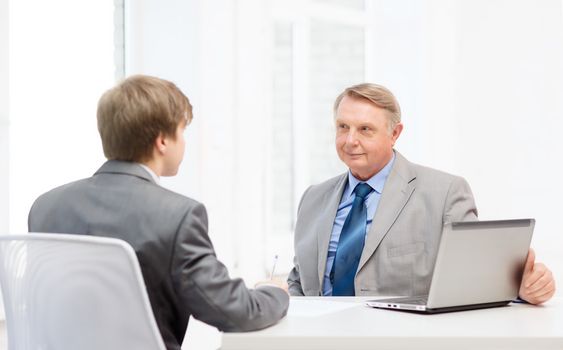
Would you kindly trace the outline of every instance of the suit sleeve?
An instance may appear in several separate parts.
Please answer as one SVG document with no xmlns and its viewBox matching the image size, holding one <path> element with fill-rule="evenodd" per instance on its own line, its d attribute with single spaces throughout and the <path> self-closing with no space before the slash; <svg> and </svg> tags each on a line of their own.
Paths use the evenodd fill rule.
<svg viewBox="0 0 563 350">
<path fill-rule="evenodd" d="M 217 258 L 207 232 L 207 216 L 205 208 L 201 204 L 197 204 L 188 211 L 178 232 L 172 264 L 172 276 L 175 288 L 181 303 L 195 318 L 216 327 L 222 331 L 247 331 L 259 329 L 272 325 L 286 315 L 290 297 L 280 288 L 264 286 L 253 290 L 246 287 L 242 279 L 231 279 L 225 266 Z"/>
<path fill-rule="evenodd" d="M 294 258 L 294 265 L 293 269 L 289 273 L 287 281 L 289 294 L 292 296 L 304 296 L 304 292 L 302 287 L 301 282 L 299 267 L 299 260 L 297 255 Z M 303 194 L 300 201 L 298 208 L 297 217 L 297 226 L 302 220 L 301 215 L 301 208 L 304 201 L 308 193 L 312 186 L 309 186 Z M 294 244 L 296 244 L 298 240 L 297 237 L 294 237 Z M 298 249 L 294 249 L 296 254 Z"/>
<path fill-rule="evenodd" d="M 296 257 L 294 259 L 294 267 L 290 272 L 287 279 L 288 287 L 289 294 L 292 296 L 304 296 L 304 293 L 301 284 L 299 272 L 299 268 L 298 263 Z"/>
<path fill-rule="evenodd" d="M 472 192 L 469 185 L 466 180 L 460 177 L 455 177 L 453 181 L 451 182 L 446 199 L 443 217 L 443 223 L 455 222 L 456 221 L 473 221 L 478 220 L 478 213 Z"/>
</svg>

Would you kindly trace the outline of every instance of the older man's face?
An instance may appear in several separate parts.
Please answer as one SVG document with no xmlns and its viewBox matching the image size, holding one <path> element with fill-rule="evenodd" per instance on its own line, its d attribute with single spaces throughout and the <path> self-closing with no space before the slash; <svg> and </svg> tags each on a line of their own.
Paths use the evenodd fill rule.
<svg viewBox="0 0 563 350">
<path fill-rule="evenodd" d="M 390 133 L 388 129 L 388 123 L 387 112 L 365 99 L 345 96 L 341 101 L 336 112 L 336 148 L 340 159 L 348 166 L 355 177 L 361 180 L 367 180 L 378 172 L 389 162 L 392 157 L 394 145 L 402 130 L 402 124 L 398 123 Z"/>
</svg>

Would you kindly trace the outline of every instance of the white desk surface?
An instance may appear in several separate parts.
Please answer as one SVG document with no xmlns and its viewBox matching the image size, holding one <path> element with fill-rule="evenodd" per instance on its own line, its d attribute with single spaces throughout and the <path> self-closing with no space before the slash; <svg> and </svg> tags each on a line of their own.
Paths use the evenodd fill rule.
<svg viewBox="0 0 563 350">
<path fill-rule="evenodd" d="M 563 298 L 555 298 L 542 306 L 534 306 L 523 304 L 513 304 L 503 307 L 430 315 L 425 315 L 376 309 L 365 306 L 365 301 L 375 297 L 292 297 L 288 315 L 277 324 L 264 330 L 244 333 L 222 333 L 222 350 L 245 349 L 345 349 L 480 349 L 563 349 Z"/>
</svg>

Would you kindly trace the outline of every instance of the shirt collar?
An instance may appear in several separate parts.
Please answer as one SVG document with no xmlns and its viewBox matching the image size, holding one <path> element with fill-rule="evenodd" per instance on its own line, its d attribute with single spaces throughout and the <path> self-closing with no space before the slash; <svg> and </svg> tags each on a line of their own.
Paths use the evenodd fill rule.
<svg viewBox="0 0 563 350">
<path fill-rule="evenodd" d="M 362 181 L 358 179 L 354 176 L 350 170 L 348 172 L 348 185 L 346 189 L 344 194 L 344 198 L 349 198 L 352 194 L 353 191 L 358 184 L 364 182 L 371 186 L 378 194 L 382 193 L 386 180 L 390 173 L 395 159 L 395 154 L 393 151 L 393 155 L 390 161 L 381 170 L 366 181 Z"/>
<path fill-rule="evenodd" d="M 143 164 L 139 163 L 136 163 L 139 165 L 144 169 L 150 174 L 154 181 L 157 185 L 160 185 L 160 179 L 158 175 L 149 167 Z"/>
</svg>

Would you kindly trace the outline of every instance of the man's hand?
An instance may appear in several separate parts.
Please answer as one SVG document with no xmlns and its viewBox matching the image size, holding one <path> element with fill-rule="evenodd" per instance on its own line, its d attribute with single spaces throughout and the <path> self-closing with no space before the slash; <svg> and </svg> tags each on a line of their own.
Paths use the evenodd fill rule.
<svg viewBox="0 0 563 350">
<path fill-rule="evenodd" d="M 540 304 L 545 302 L 553 296 L 556 290 L 555 281 L 551 272 L 543 263 L 535 263 L 535 254 L 534 250 L 530 248 L 524 269 L 522 281 L 519 292 L 520 298 L 532 304 Z"/>
</svg>

